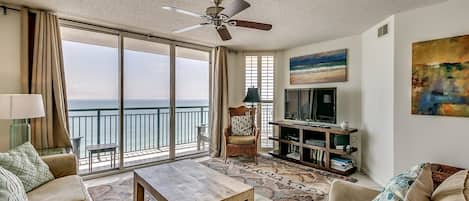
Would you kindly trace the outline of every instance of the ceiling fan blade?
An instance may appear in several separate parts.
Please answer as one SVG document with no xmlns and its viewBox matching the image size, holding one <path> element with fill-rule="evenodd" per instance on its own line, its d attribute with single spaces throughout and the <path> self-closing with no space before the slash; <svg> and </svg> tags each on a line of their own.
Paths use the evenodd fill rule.
<svg viewBox="0 0 469 201">
<path fill-rule="evenodd" d="M 250 7 L 250 4 L 247 2 L 243 0 L 234 0 L 230 5 L 225 7 L 225 8 L 221 13 L 221 15 L 223 15 L 229 18 L 233 17 L 234 16 L 246 9 Z"/>
<path fill-rule="evenodd" d="M 160 8 L 171 11 L 175 11 L 179 13 L 195 17 L 203 17 L 203 15 L 190 11 L 189 11 L 182 9 L 170 6 L 163 6 Z"/>
<path fill-rule="evenodd" d="M 188 31 L 199 28 L 205 25 L 203 24 L 198 24 L 196 25 L 190 26 L 188 27 L 173 31 L 173 33 L 180 33 Z"/>
<path fill-rule="evenodd" d="M 268 31 L 272 29 L 272 25 L 270 24 L 261 23 L 249 21 L 241 20 L 230 20 L 227 22 L 231 25 L 241 27 L 256 29 Z"/>
<path fill-rule="evenodd" d="M 222 40 L 225 41 L 232 39 L 231 35 L 225 25 L 222 25 L 216 28 Z"/>
</svg>

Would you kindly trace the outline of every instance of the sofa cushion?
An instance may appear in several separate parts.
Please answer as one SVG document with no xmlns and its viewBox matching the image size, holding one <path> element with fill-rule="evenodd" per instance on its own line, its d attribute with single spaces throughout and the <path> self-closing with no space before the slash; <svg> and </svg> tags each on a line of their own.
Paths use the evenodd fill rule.
<svg viewBox="0 0 469 201">
<path fill-rule="evenodd" d="M 0 200 L 17 201 L 26 201 L 28 200 L 22 183 L 19 178 L 12 173 L 5 169 L 1 167 L 0 168 Z"/>
<path fill-rule="evenodd" d="M 235 116 L 231 117 L 231 134 L 237 136 L 247 136 L 252 135 L 252 118 L 248 113 L 247 115 L 239 116 Z"/>
<path fill-rule="evenodd" d="M 27 194 L 29 201 L 45 201 L 43 200 L 52 201 L 87 201 L 91 200 L 85 187 L 80 177 L 76 175 L 71 175 L 73 176 L 68 176 L 56 179 L 45 184 L 35 189 Z"/>
<path fill-rule="evenodd" d="M 229 136 L 228 139 L 228 143 L 231 144 L 243 145 L 254 144 L 255 142 L 255 136 Z"/>
<path fill-rule="evenodd" d="M 454 200 L 463 201 L 469 201 L 469 170 L 462 170 L 446 179 L 441 185 L 436 188 L 432 195 L 432 201 L 456 201 Z"/>
<path fill-rule="evenodd" d="M 28 192 L 37 187 L 49 181 L 55 179 L 49 168 L 40 157 L 32 145 L 28 141 L 26 143 L 15 148 L 11 150 L 7 153 L 0 153 L 0 165 L 9 171 L 17 176 L 22 182 L 26 192 Z"/>
<path fill-rule="evenodd" d="M 383 191 L 372 201 L 403 201 L 412 184 L 413 184 L 422 171 L 421 171 L 427 164 L 422 164 L 413 167 L 405 172 L 398 175 L 392 178 L 384 188 Z"/>
<path fill-rule="evenodd" d="M 406 195 L 404 200 L 407 201 L 430 201 L 433 190 L 433 183 L 431 165 L 429 164 L 425 164 L 425 165 L 418 176 L 410 187 Z"/>
</svg>

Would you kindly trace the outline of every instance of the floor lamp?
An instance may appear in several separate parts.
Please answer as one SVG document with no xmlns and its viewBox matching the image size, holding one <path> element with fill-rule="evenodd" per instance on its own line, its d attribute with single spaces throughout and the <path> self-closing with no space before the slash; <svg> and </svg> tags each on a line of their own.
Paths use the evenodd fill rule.
<svg viewBox="0 0 469 201">
<path fill-rule="evenodd" d="M 41 94 L 0 94 L 0 119 L 9 120 L 13 120 L 10 126 L 10 149 L 22 144 L 30 140 L 30 133 L 31 131 L 28 119 L 44 117 L 45 115 L 43 102 Z"/>
<path fill-rule="evenodd" d="M 259 98 L 258 88 L 248 88 L 248 90 L 246 96 L 243 101 L 245 103 L 251 103 L 251 108 L 254 108 L 254 105 L 260 102 L 260 96 Z"/>
</svg>

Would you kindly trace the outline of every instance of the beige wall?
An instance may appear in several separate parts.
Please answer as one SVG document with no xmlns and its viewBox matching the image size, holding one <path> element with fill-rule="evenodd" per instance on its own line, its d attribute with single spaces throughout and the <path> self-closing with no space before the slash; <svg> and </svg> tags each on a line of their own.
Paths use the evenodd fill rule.
<svg viewBox="0 0 469 201">
<path fill-rule="evenodd" d="M 469 149 L 469 118 L 459 117 L 426 116 L 418 115 L 411 115 L 411 44 L 415 42 L 469 34 L 469 19 L 467 15 L 469 6 L 469 0 L 450 0 L 446 2 L 432 6 L 396 14 L 395 19 L 396 27 L 394 89 L 394 102 L 395 106 L 394 115 L 394 169 L 396 174 L 405 169 L 420 162 L 433 162 L 444 163 L 465 168 L 469 168 L 469 161 L 468 157 Z"/>
<path fill-rule="evenodd" d="M 394 63 L 394 59 L 393 55 L 394 49 L 394 17 L 389 17 L 366 31 L 362 35 L 362 99 L 363 133 L 362 137 L 363 147 L 363 165 L 362 170 L 372 177 L 378 184 L 384 185 L 393 175 L 393 167 L 394 163 L 393 156 L 394 153 L 393 148 L 393 109 L 393 85 L 394 79 L 393 75 Z M 378 38 L 377 33 L 378 28 L 385 24 L 388 24 L 389 34 Z"/>
<path fill-rule="evenodd" d="M 8 11 L 7 15 L 0 14 L 0 84 L 0 94 L 11 93 L 16 93 L 20 92 L 20 16 L 18 12 L 14 11 Z M 9 121 L 4 120 L 0 120 L 0 151 L 4 151 L 8 150 L 9 146 Z"/>
</svg>

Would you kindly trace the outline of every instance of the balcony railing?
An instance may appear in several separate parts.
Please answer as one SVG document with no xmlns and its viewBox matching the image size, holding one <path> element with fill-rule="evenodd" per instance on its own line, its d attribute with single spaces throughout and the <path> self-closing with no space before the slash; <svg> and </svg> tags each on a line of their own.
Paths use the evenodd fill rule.
<svg viewBox="0 0 469 201">
<path fill-rule="evenodd" d="M 156 107 L 152 108 L 124 108 L 124 153 L 136 152 L 164 148 L 169 146 L 169 107 Z M 80 143 L 79 158 L 81 159 L 89 157 L 84 147 L 89 145 L 118 143 L 119 127 L 119 110 L 115 108 L 96 108 L 94 109 L 73 109 L 69 110 L 69 124 L 70 134 L 72 138 L 81 137 Z M 176 112 L 175 116 L 176 122 L 176 145 L 195 143 L 197 142 L 197 127 L 208 123 L 208 106 L 190 106 L 188 107 L 176 107 Z"/>
</svg>

